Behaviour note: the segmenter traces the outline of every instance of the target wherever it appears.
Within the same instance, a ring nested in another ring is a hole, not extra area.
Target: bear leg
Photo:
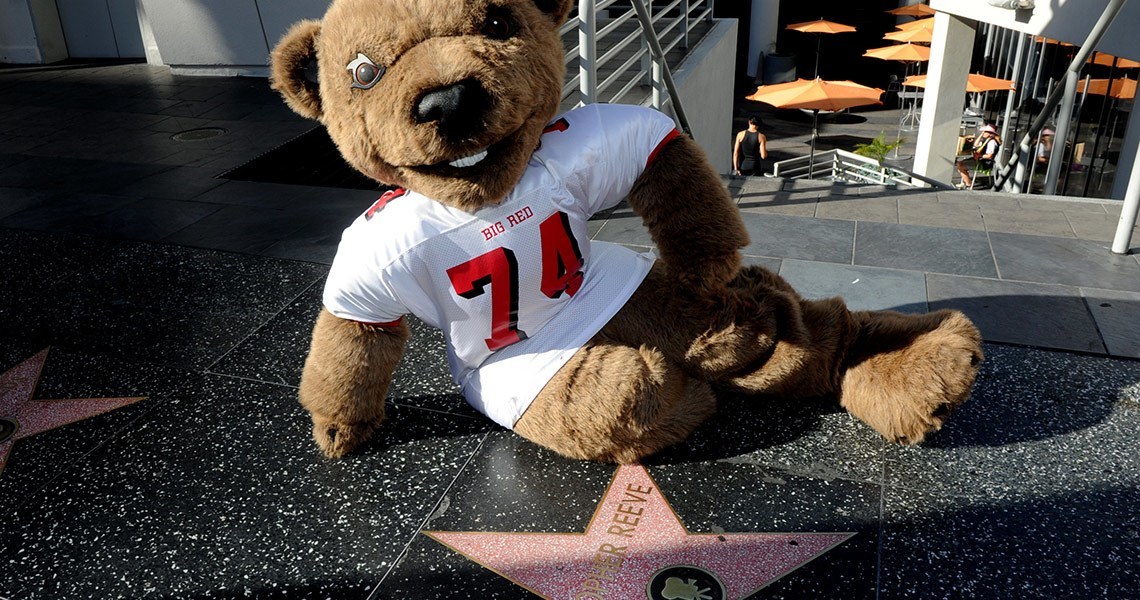
[[[959,311],[944,310],[920,315],[908,315],[890,311],[860,311],[851,313],[858,327],[847,354],[839,400],[846,410],[869,425],[889,440],[907,444],[917,444],[928,433],[939,429],[952,410],[968,398],[983,356],[980,334],[974,325]]]
[[[622,463],[633,462],[683,440],[703,421],[715,411],[716,401],[710,386],[705,382],[689,377],[657,349],[619,344],[600,334],[572,357],[545,387],[514,426],[515,433],[569,458]]]

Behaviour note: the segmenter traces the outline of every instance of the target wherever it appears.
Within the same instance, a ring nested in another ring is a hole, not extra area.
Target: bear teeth
[[[486,157],[488,153],[486,149],[484,149],[472,155],[454,160],[449,162],[451,166],[460,168],[472,166],[479,163]]]

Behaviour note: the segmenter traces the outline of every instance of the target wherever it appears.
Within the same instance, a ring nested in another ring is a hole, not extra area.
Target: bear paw
[[[897,313],[855,313],[860,331],[850,354],[840,393],[840,403],[849,412],[869,425],[889,440],[905,444],[918,444],[928,433],[940,429],[952,410],[968,398],[982,359],[981,338],[976,328],[962,313],[955,311],[941,311],[924,315],[904,315]]]
[[[371,437],[372,433],[379,427],[379,422],[373,423],[364,422],[352,423],[340,423],[329,420],[313,418],[313,437],[321,451],[329,458],[339,458],[354,450]]]

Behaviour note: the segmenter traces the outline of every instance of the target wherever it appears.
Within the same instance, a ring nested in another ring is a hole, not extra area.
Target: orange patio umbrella
[[[785,29],[808,33],[829,34],[852,32],[856,31],[855,27],[821,19],[820,20],[790,24]]]
[[[880,97],[883,93],[882,89],[868,87],[851,81],[827,81],[818,78],[811,80],[798,79],[792,82],[757,87],[756,92],[746,97],[747,99],[766,103],[778,108],[795,109],[809,109],[813,111],[813,119],[811,143],[811,152],[809,156],[809,178],[814,166],[814,155],[818,133],[818,115],[820,110],[836,111],[859,106],[881,104]]]
[[[923,62],[929,60],[931,51],[929,47],[907,43],[872,49],[865,52],[864,56],[886,60],[893,60],[905,62]]]
[[[1140,62],[1135,61],[1123,58],[1119,58],[1109,54],[1097,52],[1087,61],[1090,64],[1096,64],[1106,66],[1112,66],[1115,59],[1115,68],[1136,68],[1140,67]]]
[[[910,63],[926,62],[930,59],[930,48],[923,46],[907,43],[868,50],[864,56],[886,60],[893,60],[908,63],[904,75],[909,75]],[[900,138],[903,120],[917,124],[916,106],[917,98],[911,104],[910,108],[900,123]],[[904,95],[900,94],[900,101],[905,109]]]
[[[909,16],[916,17],[933,15],[936,11],[929,6],[924,4],[915,4],[884,11],[888,13],[900,16]]]
[[[786,29],[800,32],[816,34],[817,41],[817,45],[814,77],[818,77],[818,71],[821,39],[820,34],[832,34],[853,32],[857,31],[855,27],[822,19],[814,21],[796,23],[788,25]]]
[[[884,39],[892,41],[916,43],[932,43],[933,31],[921,28],[908,31],[896,31],[885,34]]]
[[[967,86],[966,91],[970,93],[977,93],[991,91],[1011,90],[1015,88],[1014,84],[1012,80],[996,78],[978,74],[969,74],[967,81]],[[927,76],[925,75],[911,76],[904,80],[903,85],[922,88],[926,88]]]
[[[925,30],[933,32],[934,18],[925,18],[916,20],[896,26],[896,30],[903,31]]]
[[[1089,80],[1087,85],[1088,93],[1107,96],[1117,99],[1131,99],[1135,98],[1137,89],[1137,80],[1128,78],[1123,78],[1119,79],[1093,79]],[[1081,81],[1078,87],[1079,92],[1085,92],[1086,85],[1086,81]]]
[[[1037,36],[1034,41],[1037,43],[1041,43],[1043,42],[1047,44],[1058,45],[1066,47],[1074,47],[1073,44],[1041,36]]]

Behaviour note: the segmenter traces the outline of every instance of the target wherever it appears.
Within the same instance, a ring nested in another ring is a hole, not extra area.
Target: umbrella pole
[[[808,179],[814,179],[814,155],[816,147],[816,141],[818,129],[818,119],[819,109],[813,109],[813,121],[811,141],[811,147],[809,157],[809,162]]]
[[[815,65],[814,74],[813,78],[818,78],[819,76],[818,72],[819,68],[820,53],[821,43],[822,38],[820,34],[816,33],[817,41],[817,49],[815,59]]]

